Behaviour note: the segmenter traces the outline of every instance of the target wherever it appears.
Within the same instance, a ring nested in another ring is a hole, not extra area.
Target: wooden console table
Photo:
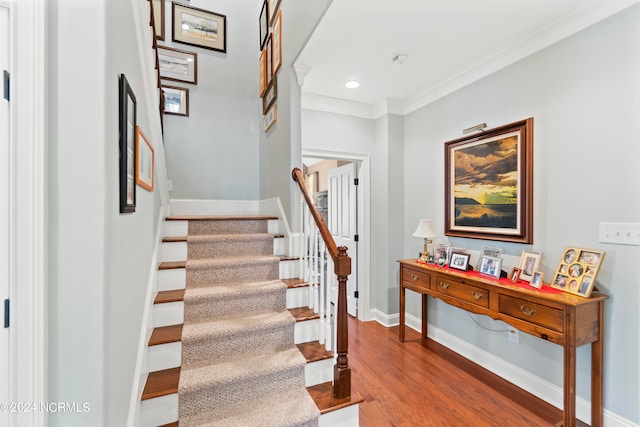
[[[602,427],[603,329],[603,308],[606,295],[594,291],[589,299],[544,286],[542,290],[535,289],[526,282],[513,283],[508,279],[497,280],[474,272],[464,272],[444,267],[419,263],[415,260],[400,260],[400,318],[399,339],[405,341],[405,290],[409,289],[422,295],[422,336],[427,339],[427,295],[437,298],[449,304],[470,312],[486,315],[494,319],[503,321],[522,331],[563,346],[564,352],[564,422],[559,424],[568,427],[576,427],[576,348],[591,342],[591,403],[592,427]]]

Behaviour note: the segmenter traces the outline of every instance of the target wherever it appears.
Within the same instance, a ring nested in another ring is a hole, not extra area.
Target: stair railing
[[[333,394],[335,398],[348,398],[351,394],[351,372],[348,362],[347,286],[347,280],[351,272],[351,259],[347,253],[347,246],[337,246],[322,216],[316,206],[307,189],[302,171],[298,168],[293,168],[292,177],[297,184],[301,192],[300,202],[301,206],[301,228],[300,259],[301,277],[310,284],[310,291],[309,307],[320,315],[320,339],[330,351],[335,332],[335,343],[337,358],[334,367]],[[334,318],[335,324],[335,329],[331,329],[331,310],[332,290],[337,282],[337,301]]]

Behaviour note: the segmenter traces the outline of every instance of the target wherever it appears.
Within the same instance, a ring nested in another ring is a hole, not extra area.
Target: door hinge
[[[10,301],[9,299],[5,299],[4,304],[4,328],[8,328],[10,325]]]
[[[3,76],[4,98],[8,101],[10,101],[10,74],[7,70],[3,70]]]
[[[359,291],[355,290],[357,291],[354,291],[354,298],[359,298]]]
[[[357,234],[353,236],[355,237],[353,238],[354,242],[358,242],[359,240],[359,235]]]
[[[358,178],[354,178],[354,185],[357,185],[355,186],[359,185],[359,180]]]

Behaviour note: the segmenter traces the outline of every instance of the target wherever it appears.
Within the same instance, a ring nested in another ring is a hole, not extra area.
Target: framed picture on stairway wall
[[[172,41],[226,53],[226,15],[221,14],[175,2],[172,3]]]
[[[136,154],[136,135],[137,105],[135,95],[124,74],[120,74],[119,83],[119,155],[120,159],[119,164],[119,183],[120,205],[120,213],[131,213],[135,212],[136,202],[136,183],[135,170],[137,157]]]
[[[162,85],[162,87],[164,102],[164,114],[184,116],[189,116],[189,89],[180,87]]]
[[[151,143],[143,132],[139,125],[136,127],[137,151],[136,174],[136,183],[147,190],[153,192],[154,188],[154,150]]]
[[[197,53],[163,46],[157,46],[157,52],[160,75],[162,79],[185,82],[197,85]]]
[[[165,0],[151,0],[152,13],[154,25],[156,39],[161,41],[165,41]]]

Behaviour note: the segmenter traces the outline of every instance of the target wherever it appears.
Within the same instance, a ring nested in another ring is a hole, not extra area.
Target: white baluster
[[[325,334],[326,338],[325,349],[328,351],[332,351],[333,347],[333,342],[332,323],[334,316],[332,317],[331,307],[332,291],[333,284],[335,277],[333,259],[329,256],[327,259],[327,276],[326,293],[327,291],[326,300],[326,313],[327,319],[325,327],[326,329]]]
[[[302,279],[304,278],[304,253],[305,247],[304,243],[305,237],[304,223],[305,203],[304,197],[301,194],[300,199],[300,233],[298,242],[299,246],[299,275],[298,277]]]
[[[326,285],[324,263],[326,252],[326,245],[323,239],[320,239],[320,252],[319,281],[320,285],[319,292],[319,306],[320,326],[319,343],[324,345],[325,341],[325,335],[326,331],[325,320],[326,322],[325,313],[325,305]]]

